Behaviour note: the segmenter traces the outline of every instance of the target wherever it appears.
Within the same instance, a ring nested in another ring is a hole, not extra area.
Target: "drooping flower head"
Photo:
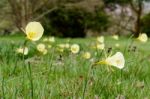
[[[71,52],[75,54],[79,52],[80,48],[78,44],[74,44],[72,45],[71,46]]]
[[[147,42],[148,38],[146,34],[147,33],[142,33],[142,35],[141,33],[137,39],[142,42],[144,43]]]
[[[104,43],[104,36],[99,36],[98,38],[97,36],[97,41],[100,43]]]
[[[16,49],[16,52],[21,54],[26,55],[28,54],[28,48],[26,47],[22,48],[20,48]]]
[[[112,38],[116,40],[120,39],[119,38],[119,36],[117,35],[113,35]]]
[[[83,58],[88,59],[92,58],[91,57],[91,53],[90,52],[86,52],[83,54]]]
[[[97,62],[97,64],[104,64],[114,66],[120,69],[122,69],[123,68],[125,64],[125,60],[123,54],[121,52],[117,52],[115,55],[108,57],[104,60]]]
[[[39,22],[29,22],[26,27],[25,29],[25,33],[26,33],[28,39],[32,41],[36,41],[40,39],[42,37],[44,30],[42,26]]]

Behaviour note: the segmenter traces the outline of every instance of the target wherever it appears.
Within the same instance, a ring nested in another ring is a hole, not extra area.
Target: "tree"
[[[134,29],[131,30],[134,34],[135,37],[137,37],[141,31],[141,18],[143,11],[144,5],[144,1],[150,1],[150,0],[104,0],[104,2],[106,6],[111,8],[113,6],[116,4],[118,4],[122,6],[124,6],[129,5],[132,11],[132,14],[133,12],[136,16],[135,22],[134,25]]]

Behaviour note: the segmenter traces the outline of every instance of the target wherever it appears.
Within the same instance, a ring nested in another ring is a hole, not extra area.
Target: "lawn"
[[[43,41],[44,37],[40,41],[34,42],[28,41],[26,45],[28,47],[29,51],[28,55],[24,55],[16,53],[16,49],[23,45],[26,37],[18,36],[6,36],[4,37],[0,37],[0,97],[7,99],[31,99],[29,98],[38,99],[71,99],[69,98],[78,99],[133,99],[149,99],[150,97],[150,45],[150,41],[143,43],[136,40],[135,38],[119,37],[119,40],[115,40],[110,36],[106,36],[104,41],[105,45],[105,50],[101,50],[90,47],[97,42],[96,38],[79,38],[75,39],[67,38],[55,38],[55,42],[47,41]],[[125,66],[122,70],[112,66],[102,65],[92,65],[97,61],[101,60],[107,56],[115,54],[118,51],[123,53],[125,60]],[[63,50],[57,45],[62,44],[66,44],[66,43],[71,45],[74,44],[79,44],[81,50],[76,54],[71,53],[70,48],[64,48]],[[37,51],[36,46],[40,43],[45,44],[48,52],[44,55]],[[91,55],[90,59],[85,59],[83,56],[84,52],[90,52]],[[120,46],[116,47],[117,42]]]

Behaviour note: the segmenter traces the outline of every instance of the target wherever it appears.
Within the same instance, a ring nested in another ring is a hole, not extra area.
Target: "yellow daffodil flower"
[[[149,37],[145,34],[147,33],[142,33],[142,35],[141,33],[137,39],[142,42],[144,43],[147,42],[148,38]]]
[[[104,64],[114,66],[120,69],[122,69],[124,67],[125,61],[123,54],[121,52],[117,52],[116,54],[110,57],[108,57],[104,60],[98,62],[95,64]]]
[[[44,30],[42,26],[39,22],[29,22],[26,27],[25,29],[25,33],[26,33],[28,39],[33,41],[37,41],[38,40],[42,37]]]
[[[78,44],[74,44],[72,45],[71,46],[71,52],[75,54],[79,52],[80,48]]]

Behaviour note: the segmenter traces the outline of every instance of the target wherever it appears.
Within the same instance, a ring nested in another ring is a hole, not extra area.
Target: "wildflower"
[[[44,38],[43,41],[43,42],[47,42],[48,40],[48,38]]]
[[[52,48],[52,45],[48,45],[48,48]]]
[[[28,39],[33,41],[37,41],[38,40],[42,37],[44,30],[42,26],[39,22],[29,22],[26,27],[25,29],[25,33],[26,33]]]
[[[125,61],[123,54],[121,52],[117,52],[116,54],[110,57],[108,57],[104,60],[98,62],[95,64],[104,64],[114,66],[120,69],[122,69],[124,67]]]
[[[44,49],[42,52],[43,55],[46,55],[48,51],[46,50],[48,49]]]
[[[28,54],[28,48],[26,47],[22,48],[19,48],[15,51],[18,53],[20,53],[26,55]]]
[[[49,42],[55,42],[55,38],[53,37],[51,37],[47,40],[49,40]]]
[[[65,48],[69,48],[70,46],[69,42],[68,44],[67,42],[65,45]]]
[[[91,57],[91,56],[90,52],[86,52],[83,54],[83,58],[88,59],[92,58]]]
[[[80,48],[78,44],[73,44],[71,47],[71,52],[75,54],[79,52]]]
[[[97,37],[97,41],[100,43],[104,43],[104,36],[99,36],[101,37]]]
[[[43,52],[44,51],[46,47],[45,44],[41,43],[37,45],[37,49],[39,52]]]
[[[121,44],[117,43],[116,42],[115,47],[119,47],[120,45]]]
[[[119,38],[119,36],[117,35],[113,35],[112,38],[116,40],[120,39]]]
[[[105,48],[105,44],[103,43],[102,44],[98,44],[97,43],[96,48],[102,50]]]
[[[142,33],[142,35],[141,33],[137,39],[142,42],[144,43],[147,42],[148,38],[146,34],[147,33]]]

